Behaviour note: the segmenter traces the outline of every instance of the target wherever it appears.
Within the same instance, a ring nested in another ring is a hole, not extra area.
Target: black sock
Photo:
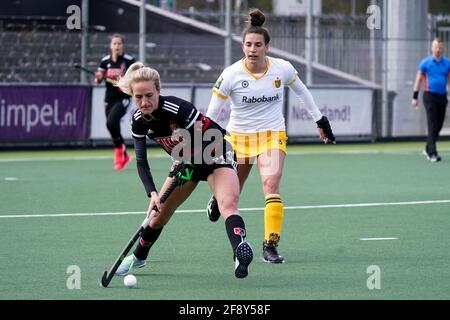
[[[229,238],[233,251],[233,258],[235,253],[236,249],[243,239],[244,240],[246,237],[246,233],[245,224],[241,216],[239,215],[231,215],[226,219],[225,223],[227,234]]]
[[[150,249],[154,243],[155,243],[159,236],[163,228],[158,229],[154,229],[149,226],[147,226],[147,227],[142,233],[137,246],[134,252],[135,257],[140,260],[146,260],[148,256]]]
[[[124,143],[124,141],[122,137],[120,136],[112,139],[115,149],[116,148],[121,148]]]

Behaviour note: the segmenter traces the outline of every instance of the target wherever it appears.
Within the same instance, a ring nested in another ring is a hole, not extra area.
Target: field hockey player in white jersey
[[[267,56],[269,47],[270,36],[268,30],[262,26],[265,21],[265,15],[258,9],[250,9],[249,14],[248,25],[243,34],[243,40],[242,47],[245,57],[225,69],[220,76],[212,89],[213,93],[207,112],[207,116],[214,120],[218,119],[222,109],[228,106],[227,99],[231,100],[231,108],[230,119],[227,130],[231,134],[226,138],[233,144],[238,160],[238,174],[241,192],[255,160],[261,179],[265,202],[264,216],[265,232],[263,244],[263,260],[269,263],[285,263],[285,258],[279,254],[277,249],[281,235],[284,209],[280,194],[280,182],[285,159],[287,138],[286,133],[285,120],[283,115],[284,95],[284,87],[289,86],[307,109],[317,125],[320,138],[326,143],[335,143],[335,138],[328,120],[320,111],[314,101],[312,96],[300,79],[297,72],[290,62]],[[214,194],[208,204],[207,211],[210,221],[218,221],[220,213]]]

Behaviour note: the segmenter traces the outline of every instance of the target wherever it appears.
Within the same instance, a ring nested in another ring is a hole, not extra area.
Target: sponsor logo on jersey
[[[217,81],[215,85],[214,84],[214,89],[215,87],[218,91],[219,90],[221,85],[222,85],[223,79],[221,76]]]
[[[186,119],[185,122],[188,123],[191,121],[191,118],[193,114],[196,110],[194,109],[192,109],[189,115]]]
[[[251,97],[243,96],[242,99],[242,103],[256,103],[271,102],[280,100],[280,96],[279,94],[275,94],[277,95],[271,97],[267,97],[263,95],[262,97]]]
[[[114,80],[118,80],[119,77],[125,73],[126,69],[126,64],[124,63],[123,62],[120,66],[120,68],[110,68],[110,65],[108,65],[108,69],[106,72],[106,78],[108,78]]]
[[[249,82],[245,80],[241,82],[241,84],[243,88],[247,88],[249,86]]]
[[[176,123],[173,122],[169,124],[171,130],[174,131],[178,129],[178,127]]]
[[[275,88],[280,88],[281,84],[281,80],[277,77],[278,78],[274,80],[274,84]]]
[[[223,79],[221,76],[217,81],[214,86],[216,89],[220,89],[220,87],[223,81]]]
[[[166,152],[170,154],[171,153],[173,148],[179,143],[178,141],[174,141],[173,142],[172,137],[155,137],[154,139]]]
[[[130,103],[130,99],[123,99],[122,102],[123,107],[127,108]]]

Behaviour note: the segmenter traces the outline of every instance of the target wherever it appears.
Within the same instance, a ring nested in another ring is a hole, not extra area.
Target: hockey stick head
[[[95,76],[95,72],[86,68],[81,65],[77,63],[73,64],[74,65],[72,66],[78,70],[85,72],[91,75]],[[104,80],[106,82],[111,84],[112,85],[116,85],[117,81],[110,78],[103,77],[105,78],[101,79]]]
[[[108,281],[108,277],[107,276],[108,272],[106,271],[105,270],[101,279],[101,286],[105,288],[108,286],[110,281]]]
[[[95,75],[95,72],[90,70],[83,66],[77,63],[74,63],[73,66],[75,69],[88,73],[92,75]]]
[[[131,249],[139,237],[141,233],[148,225],[151,219],[157,214],[157,210],[152,210],[150,216],[145,218],[143,223],[128,242],[127,244],[120,254],[116,259],[113,265],[109,271],[104,271],[101,279],[101,283],[102,287],[106,288],[109,284],[114,276],[116,271],[127,254]],[[169,187],[160,198],[160,199],[163,204],[166,200],[178,185],[179,181],[176,176]]]

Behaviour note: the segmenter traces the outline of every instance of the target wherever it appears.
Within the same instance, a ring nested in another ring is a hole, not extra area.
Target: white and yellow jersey
[[[230,119],[227,130],[231,132],[238,132],[285,131],[285,120],[283,115],[284,95],[284,87],[289,85],[298,79],[296,70],[291,63],[282,59],[268,57],[268,65],[266,70],[261,77],[257,77],[248,70],[245,66],[244,59],[238,61],[225,69],[220,76],[212,90],[214,94],[224,100],[231,99],[231,108]]]

